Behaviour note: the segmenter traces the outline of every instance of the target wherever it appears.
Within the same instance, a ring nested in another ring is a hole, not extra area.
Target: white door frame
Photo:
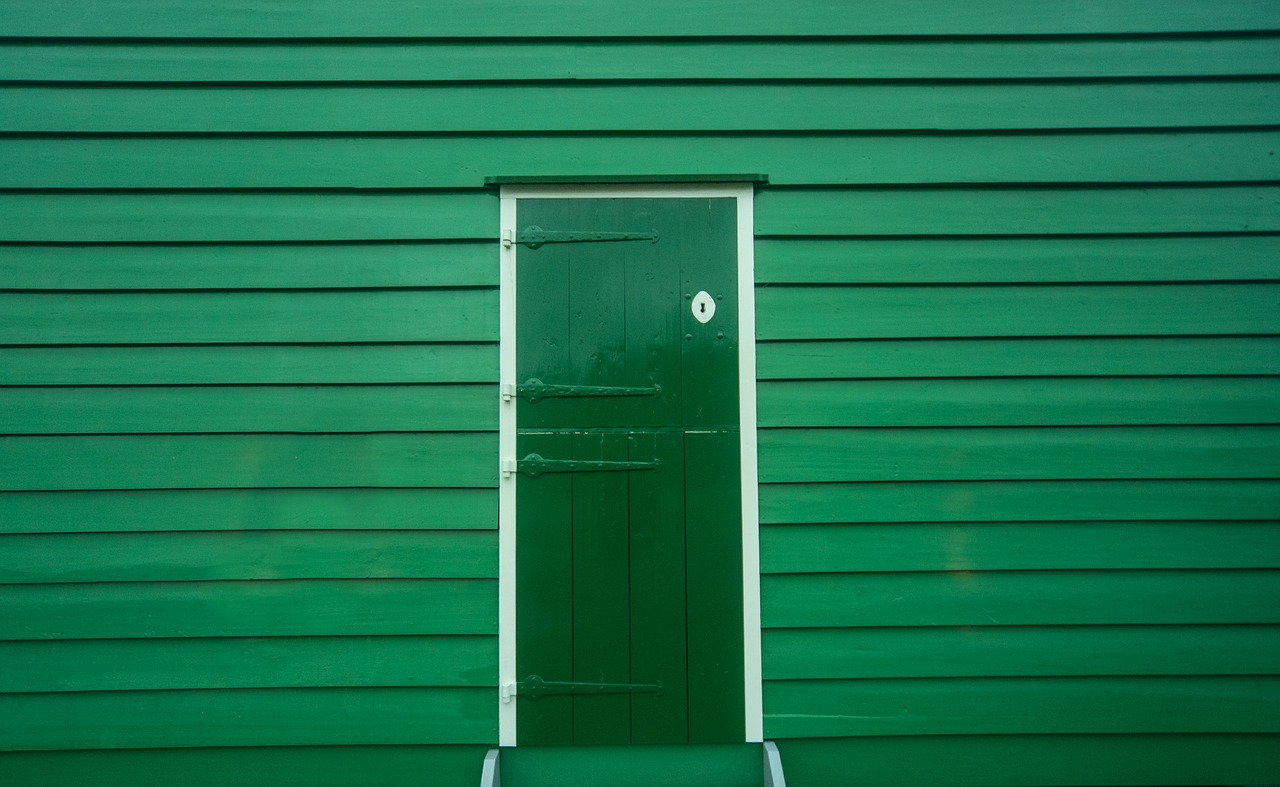
[[[503,468],[516,459],[516,363],[516,284],[518,244],[509,241],[517,234],[516,215],[517,200],[583,198],[729,198],[736,199],[739,327],[738,348],[742,512],[745,740],[754,743],[763,740],[757,450],[756,415],[753,186],[749,183],[700,183],[684,185],[505,185],[501,187],[500,212],[501,247],[500,276],[501,323],[500,332],[500,459]],[[505,746],[517,745],[517,713],[508,688],[520,679],[516,673],[516,473],[500,471],[499,550],[499,744]]]

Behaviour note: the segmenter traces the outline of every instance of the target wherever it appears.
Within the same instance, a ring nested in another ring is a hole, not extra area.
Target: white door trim
[[[505,185],[500,190],[500,238],[516,236],[516,202],[521,199],[612,198],[735,198],[737,212],[739,392],[742,506],[745,738],[749,742],[763,741],[757,449],[753,185],[740,183],[700,184],[647,184],[632,186],[615,184]],[[516,671],[516,475],[499,472],[499,687],[519,681]],[[513,391],[516,384],[516,263],[519,244],[500,245],[500,391]],[[499,462],[516,457],[516,396],[500,397]],[[516,746],[516,703],[499,695],[499,745]]]

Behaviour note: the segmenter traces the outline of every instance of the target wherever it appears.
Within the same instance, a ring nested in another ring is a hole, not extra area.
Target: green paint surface
[[[198,488],[495,487],[498,473],[490,458],[496,449],[496,434],[479,433],[377,433],[358,435],[305,435],[281,434],[214,435],[13,436],[0,438],[0,470],[5,490],[182,489]]]
[[[659,179],[673,173],[720,174],[748,161],[768,174],[770,183],[786,186],[1016,182],[1031,183],[1220,182],[1226,180],[1278,179],[1280,162],[1273,154],[1280,133],[1270,129],[1245,126],[1231,129],[1173,129],[1099,133],[1090,129],[1004,133],[987,131],[947,134],[895,131],[799,131],[794,134],[736,133],[732,130],[645,134],[629,131],[605,135],[553,133],[414,133],[387,136],[371,132],[333,136],[274,136],[270,135],[15,137],[0,148],[0,186],[11,188],[333,188],[475,188],[484,173],[560,176],[577,173],[634,173]],[[314,249],[319,259],[313,264],[295,264],[299,251],[259,249],[255,258],[282,260],[288,271],[304,278],[321,278],[323,258],[353,258],[350,248]],[[370,269],[381,259],[388,268],[376,280],[420,279],[426,272],[392,267],[402,252],[367,248]],[[256,276],[294,286],[299,280],[272,269],[254,269]],[[174,258],[218,258],[218,251],[172,252]],[[143,268],[152,253],[139,249],[136,267]],[[1179,250],[1200,245],[1182,238],[1171,246]],[[439,277],[452,276],[454,267],[430,271]],[[778,275],[761,266],[761,276]]]
[[[497,285],[497,275],[491,247],[483,243],[426,242],[408,243],[334,243],[318,244],[261,243],[250,245],[144,243],[117,245],[57,245],[24,247],[0,246],[0,274],[12,289],[51,290],[129,290],[276,289],[289,290]],[[85,186],[82,171],[77,182]]]
[[[1066,572],[1044,571],[958,571],[765,575],[762,579],[763,618],[765,628],[885,626],[1085,625],[1094,624],[1137,625],[1181,623],[1268,624],[1280,623],[1280,598],[1274,594],[1275,569],[1191,570],[1077,570]],[[1222,598],[1232,599],[1231,607],[1224,606]]]
[[[1280,25],[1280,13],[1266,0],[1247,0],[1209,7],[1194,0],[1172,0],[1156,16],[1143,0],[1119,0],[1102,5],[1077,2],[1024,5],[1001,0],[980,0],[963,8],[938,0],[912,0],[890,6],[867,3],[840,7],[838,14],[824,0],[801,0],[782,7],[769,4],[748,4],[727,15],[719,4],[692,9],[678,0],[640,3],[633,0],[605,9],[591,0],[536,0],[514,8],[500,0],[471,0],[428,14],[410,0],[376,0],[357,9],[336,0],[279,4],[268,13],[228,0],[219,0],[198,16],[179,0],[162,0],[141,9],[127,0],[108,0],[94,20],[84,19],[79,5],[69,0],[55,0],[39,6],[22,6],[11,11],[11,35],[21,37],[60,35],[75,37],[209,38],[412,37],[439,38],[485,35],[499,12],[509,14],[504,20],[512,30],[533,38],[565,36],[565,25],[572,21],[575,34],[588,37],[669,36],[676,34],[709,38],[747,35],[804,36],[1137,33],[1198,31],[1273,30]]]
[[[909,341],[886,339],[836,341],[761,342],[758,346],[758,379],[822,380],[848,378],[923,378],[1108,376],[1165,376],[1274,375],[1280,372],[1280,337],[1265,336],[1179,336],[1174,342],[1164,337],[1054,337],[917,339]],[[762,386],[762,401],[768,388]]]
[[[315,531],[493,529],[497,527],[497,492],[491,489],[430,488],[332,488],[121,490],[42,492],[7,492],[0,496],[0,533],[170,532],[197,531]]]
[[[498,391],[493,385],[299,386],[272,386],[78,387],[42,387],[0,388],[0,429],[11,434],[226,433],[273,431],[312,433],[483,431],[497,428],[497,414],[491,404]]]
[[[824,524],[767,525],[761,530],[762,572],[768,574],[832,573],[878,571],[967,571],[1034,570],[1103,568],[1112,569],[1280,568],[1280,522],[1266,521],[1195,520],[1155,522],[1028,522]]]
[[[12,345],[63,344],[216,344],[390,342],[485,342],[497,340],[497,293],[487,288],[457,290],[401,290],[393,292],[362,290],[312,290],[299,294],[274,291],[172,293],[102,292],[0,294],[5,311],[0,319],[0,340]]]
[[[182,746],[252,746],[270,742],[288,745],[351,743],[407,744],[416,743],[486,743],[496,735],[496,711],[491,688],[365,688],[334,691],[322,688],[209,691],[73,692],[51,695],[13,694],[0,697],[0,716],[6,750],[59,749],[162,748]]]
[[[90,779],[97,784],[115,787],[159,786],[180,783],[205,787],[219,787],[230,781],[255,787],[344,787],[355,781],[376,781],[397,787],[421,784],[424,772],[441,784],[472,784],[487,751],[484,745],[428,745],[421,744],[364,746],[352,745],[281,746],[150,749],[107,749],[67,751],[0,752],[0,768],[17,784],[74,784]]]
[[[193,192],[144,192],[48,194],[44,193],[0,194],[0,240],[19,242],[63,241],[110,242],[366,241],[415,239],[468,240],[490,237],[497,218],[497,201],[487,194],[351,192],[285,193],[255,192],[228,194]]]
[[[1273,673],[1280,664],[1280,627],[1257,625],[1169,625],[1131,626],[939,626],[821,629],[770,629],[764,633],[765,668],[776,680],[918,678],[1109,676],[1178,676],[1202,671],[1217,675],[1247,676]]]
[[[53,584],[80,582],[147,581],[262,580],[334,578],[375,579],[496,579],[497,539],[492,531],[429,530],[299,531],[252,531],[153,533],[96,533],[16,535],[0,536],[0,583]]]
[[[290,580],[123,582],[6,585],[0,588],[0,640],[105,639],[199,637],[388,635],[405,634],[496,634],[496,581],[479,579],[296,579]]]
[[[687,745],[518,747],[501,749],[499,757],[502,778],[529,787],[583,787],[606,784],[616,787],[646,787],[658,783],[672,787],[755,787],[762,783],[762,753],[760,744],[687,744]]]
[[[1150,478],[1192,478],[1271,479],[1280,474],[1280,427],[1203,426],[1173,427],[1126,426],[1118,427],[1032,428],[1012,427],[987,429],[978,427],[899,429],[774,429],[761,434],[761,482],[930,481]]]
[[[109,1],[95,3],[3,4],[0,58],[0,668],[0,781],[7,785],[472,785],[497,734],[498,200],[486,177],[649,178],[765,172],[755,205],[765,734],[779,739],[789,784],[906,787],[1138,787],[1277,783],[1277,516],[1278,247],[1277,6],[1266,0],[976,2],[612,3],[572,0],[249,4]],[[725,582],[738,551],[725,531],[683,532],[686,515],[735,517],[720,426],[737,421],[712,391],[726,369],[702,355],[685,373],[666,375],[661,399],[570,403],[577,421],[545,421],[537,445],[581,459],[662,458],[663,471],[617,480],[547,475],[522,488],[538,538],[519,575],[562,606],[540,616],[521,609],[521,653],[572,675],[590,651],[605,653],[610,678],[694,666],[661,696],[635,695],[624,724],[637,744],[737,734],[741,693],[715,694],[723,653],[741,654]],[[560,766],[619,783],[759,783],[757,750],[684,760],[679,776],[648,777],[663,749],[581,753],[541,747],[549,761],[507,757],[509,779],[568,785]],[[632,335],[658,311],[625,307],[642,275],[616,282],[596,268],[588,278],[547,280],[546,301],[567,295],[576,307],[527,329],[543,339],[595,324],[607,336]],[[536,723],[604,740],[620,703],[546,697]],[[583,368],[642,385],[654,359],[638,340],[607,354],[569,346],[555,374]],[[711,435],[678,437],[672,401],[690,402]],[[637,522],[630,532],[573,533],[564,517]],[[642,597],[631,615],[574,635],[611,603]],[[626,575],[574,552],[589,548],[628,562]],[[652,331],[681,346],[684,322]],[[666,479],[693,473],[697,481],[674,495]],[[563,582],[575,570],[592,579],[590,591]]]
[[[0,348],[0,371],[6,385],[251,384],[398,383],[498,383],[498,357],[496,339],[492,343],[312,344],[38,346]]]
[[[662,694],[518,697],[519,742],[525,744],[709,743],[743,740],[742,605],[738,409],[735,204],[725,199],[520,200],[516,217],[520,226],[614,232],[658,230],[658,241],[557,243],[517,251],[517,378],[559,385],[654,388],[658,395],[562,397],[517,402],[517,455],[589,462],[660,462],[659,468],[623,472],[577,472],[517,478],[517,671],[520,678],[619,684],[662,684]],[[693,318],[694,295],[704,289],[716,298],[714,317],[704,325]]]
[[[814,785],[843,783],[853,763],[869,782],[897,787],[924,784],[952,787],[1014,787],[1032,782],[1056,785],[1147,785],[1158,782],[1246,784],[1275,778],[1273,753],[1280,738],[1267,734],[1121,734],[1044,734],[909,736],[866,738],[791,739],[779,742],[789,784]]]
[[[1213,235],[1196,237],[996,238],[882,240],[850,239],[760,240],[756,244],[758,284],[961,284],[986,283],[1013,284],[1086,282],[1215,281],[1275,279],[1280,271],[1280,239],[1270,235]],[[1044,139],[1037,139],[1039,150],[1047,156]],[[999,155],[1005,155],[1010,143],[999,144]],[[1186,176],[1186,167],[1176,167],[1181,176]],[[1214,179],[1221,179],[1224,173],[1219,169]]]
[[[302,86],[202,87],[198,92],[170,86],[0,87],[0,131],[15,133],[140,133],[239,132],[243,133],[498,132],[514,127],[526,131],[638,131],[711,132],[739,131],[952,130],[1095,128],[1104,125],[1121,128],[1274,125],[1280,118],[1276,103],[1280,90],[1270,79],[1208,82],[1187,81],[1174,90],[1163,81],[1060,83],[1034,85],[965,83],[959,85],[855,83],[661,84],[489,84],[478,88],[453,84]],[[507,113],[511,101],[525,102],[516,120]]]
[[[888,380],[761,382],[758,388],[761,427],[849,427],[1038,426],[1251,424],[1264,423],[1280,418],[1280,379],[1273,377],[1186,377],[1171,377],[991,379]]]
[[[1219,480],[1183,479],[1179,480],[976,481],[962,482],[882,482],[766,484],[760,488],[761,523],[923,522],[942,521],[966,522],[1062,520],[1068,521],[1174,519],[1274,519],[1280,500],[1280,480]]]
[[[453,686],[490,687],[496,680],[497,637],[489,635],[388,635],[340,636],[185,637],[142,639],[40,640],[0,642],[0,663],[5,664],[0,690],[11,693],[163,690],[177,685],[190,689],[322,688],[408,686]]]
[[[585,79],[870,79],[949,78],[1139,77],[1273,75],[1280,52],[1280,37],[1266,34],[1253,38],[1207,36],[1168,40],[919,40],[848,40],[780,39],[768,42],[701,39],[653,42],[610,41],[500,40],[481,47],[450,41],[311,43],[305,46],[259,42],[222,42],[193,47],[162,40],[121,43],[90,41],[76,44],[10,41],[0,50],[0,66],[14,79],[106,83],[124,81],[173,82],[305,82],[326,81],[447,82],[479,79],[513,81]]]
[[[1146,282],[1132,285],[1017,285],[1009,286],[961,285],[953,287],[895,285],[835,287],[804,286],[762,288],[758,296],[762,315],[756,332],[760,339],[800,340],[809,339],[991,337],[1062,335],[1106,336],[1250,334],[1268,334],[1280,309],[1280,285],[1273,283],[1184,283],[1161,285]]]

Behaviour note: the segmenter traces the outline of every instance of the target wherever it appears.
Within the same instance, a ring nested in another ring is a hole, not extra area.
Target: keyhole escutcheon
[[[704,290],[697,293],[692,300],[691,305],[691,311],[696,320],[703,324],[708,323],[713,317],[715,313],[716,307],[715,301],[711,295]]]

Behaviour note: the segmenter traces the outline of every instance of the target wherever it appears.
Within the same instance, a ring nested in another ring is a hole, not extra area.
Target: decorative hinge
[[[664,692],[663,682],[659,681],[652,684],[623,684],[580,682],[561,682],[547,681],[537,675],[531,675],[518,683],[504,683],[501,688],[501,697],[504,702],[509,702],[512,696],[516,696],[536,700],[549,695],[590,695],[613,694],[633,694],[650,693],[660,695]]]
[[[535,225],[527,228],[514,235],[509,231],[503,233],[502,242],[503,248],[510,248],[514,245],[523,245],[531,249],[536,249],[547,243],[615,242],[620,241],[647,240],[655,243],[660,239],[657,229],[646,232],[571,231],[563,231],[545,230]]]
[[[534,377],[515,387],[516,395],[531,403],[536,403],[545,398],[568,397],[661,396],[662,390],[659,385],[644,387],[620,387],[577,385],[564,385],[546,384]],[[509,400],[505,390],[503,398]]]
[[[661,460],[643,461],[606,461],[546,459],[535,453],[531,453],[516,463],[516,469],[530,478],[537,478],[546,473],[630,471],[635,470],[659,470]],[[502,469],[507,473],[507,465]]]

